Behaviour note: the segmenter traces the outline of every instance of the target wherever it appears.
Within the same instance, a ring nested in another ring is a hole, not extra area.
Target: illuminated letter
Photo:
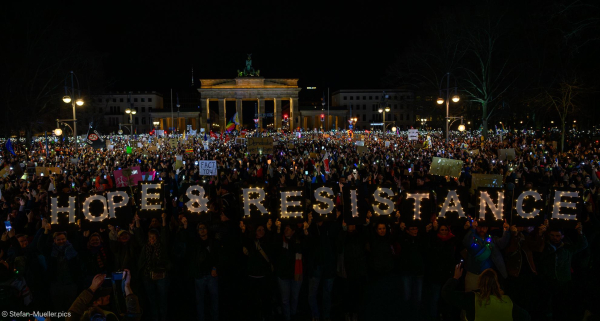
[[[316,202],[320,202],[326,205],[326,208],[321,208],[318,204],[314,204],[313,208],[315,212],[321,215],[325,215],[333,213],[334,203],[331,198],[321,195],[321,193],[325,193],[328,195],[333,195],[334,193],[332,189],[328,187],[320,187],[314,190],[314,195]]]
[[[355,190],[350,190],[350,199],[351,205],[350,205],[352,217],[358,217],[357,198],[357,191]]]
[[[159,189],[161,188],[161,184],[141,184],[141,210],[161,210],[161,204],[148,204],[148,199],[158,199],[160,198],[160,194],[154,193],[148,193],[148,189]]]
[[[268,212],[261,202],[265,200],[265,193],[263,189],[259,188],[246,188],[242,190],[243,194],[244,212],[244,216],[250,216],[250,205],[255,205],[262,214],[267,214]],[[251,199],[250,196],[251,193],[257,193],[259,194],[257,198]]]
[[[575,191],[555,191],[554,203],[553,208],[552,219],[576,220],[576,215],[562,214],[560,212],[560,207],[576,209],[576,203],[567,202],[561,202],[562,197],[579,197],[579,192]]]
[[[374,206],[373,207],[374,212],[379,215],[389,215],[393,213],[394,209],[394,204],[392,200],[388,198],[384,198],[379,194],[384,193],[388,196],[394,195],[393,191],[388,188],[377,188],[374,194],[374,197],[375,201],[384,204],[388,207],[384,210],[380,209],[380,205]]]
[[[467,217],[465,215],[457,194],[455,190],[450,190],[445,200],[440,213],[440,217],[444,217],[447,212],[452,212],[456,211],[458,214],[458,218],[463,218]],[[454,205],[450,205],[451,201]]]
[[[100,222],[105,219],[108,218],[107,203],[106,199],[104,196],[100,195],[93,195],[87,198],[86,198],[84,202],[83,203],[83,208],[82,210],[85,218],[92,222]],[[90,206],[93,201],[98,201],[102,202],[103,212],[101,215],[97,216],[93,216],[90,212]]]
[[[298,217],[302,217],[303,212],[288,212],[288,207],[293,206],[301,206],[301,201],[295,200],[297,201],[288,201],[287,198],[290,197],[301,197],[302,195],[302,191],[298,190],[299,191],[289,191],[281,192],[281,217],[283,218]]]
[[[107,200],[109,217],[112,218],[116,218],[116,214],[115,210],[118,208],[123,207],[127,205],[129,201],[129,197],[127,193],[124,191],[112,191],[114,192],[109,192],[105,195],[107,195]],[[124,199],[120,202],[116,203],[114,202],[114,198],[119,196],[123,198]]]
[[[51,224],[58,224],[58,213],[69,213],[69,223],[76,223],[76,198],[73,196],[69,196],[69,203],[68,207],[58,207],[57,197],[51,197]]]
[[[195,213],[207,212],[208,210],[207,203],[208,205],[208,200],[205,196],[205,192],[203,186],[194,185],[189,187],[186,191],[186,195],[190,200],[185,204],[190,212]],[[193,194],[193,191],[197,191],[200,193],[197,195]],[[197,203],[199,205],[196,207],[193,205]]]
[[[415,208],[414,212],[413,219],[420,219],[420,209],[421,201],[425,199],[429,199],[429,194],[427,193],[422,193],[410,194],[411,193],[407,194],[407,199],[415,198]]]
[[[516,211],[519,216],[523,218],[527,218],[527,219],[536,217],[540,212],[540,210],[534,209],[534,211],[530,213],[525,213],[523,210],[523,203],[525,198],[529,196],[531,196],[537,201],[541,200],[541,197],[539,193],[535,191],[526,191],[522,193],[521,193],[517,199],[516,206]]]
[[[480,191],[480,205],[479,218],[485,218],[485,214],[486,206],[488,206],[493,214],[497,220],[502,220],[502,216],[504,199],[504,191],[498,191],[498,203],[499,204],[495,205],[487,191]]]

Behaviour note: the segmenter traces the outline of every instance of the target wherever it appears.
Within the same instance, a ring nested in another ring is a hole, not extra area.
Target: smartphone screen
[[[305,171],[305,175],[308,175],[308,171]]]
[[[12,230],[12,226],[10,221],[5,221],[4,224],[5,222],[5,227],[7,231],[11,231]]]

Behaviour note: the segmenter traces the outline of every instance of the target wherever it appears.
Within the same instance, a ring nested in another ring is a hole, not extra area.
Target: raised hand
[[[88,231],[84,231],[83,234],[83,235],[85,238],[89,237],[90,233],[89,229]]]
[[[437,220],[434,220],[432,224],[433,225],[433,229],[436,231],[438,230],[439,224]]]
[[[455,266],[454,275],[453,277],[458,280],[462,276],[463,272],[463,269],[460,263]]]
[[[103,283],[106,276],[106,274],[98,274],[96,275],[95,275],[89,288],[92,292],[95,292],[102,284]]]
[[[579,234],[582,234],[582,223],[580,222],[578,222],[575,228]]]
[[[510,226],[507,222],[505,218],[503,226],[504,231],[508,231],[510,228]]]
[[[426,232],[432,231],[430,230],[433,228],[433,224],[431,223],[427,225],[426,226]]]
[[[247,226],[245,226],[243,221],[240,221],[240,225],[239,226],[243,234],[244,232],[245,234],[246,227]]]

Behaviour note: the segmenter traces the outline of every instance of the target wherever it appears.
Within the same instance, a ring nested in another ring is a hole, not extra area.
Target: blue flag
[[[7,150],[13,155],[17,155],[14,152],[14,151],[11,140],[9,139],[11,138],[9,138],[6,143],[6,146]]]

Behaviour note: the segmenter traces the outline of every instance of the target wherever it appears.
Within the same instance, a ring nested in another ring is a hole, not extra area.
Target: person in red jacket
[[[97,191],[102,191],[113,188],[113,182],[110,176],[111,175],[103,175],[105,176],[98,175],[96,178],[95,183],[95,187]]]

